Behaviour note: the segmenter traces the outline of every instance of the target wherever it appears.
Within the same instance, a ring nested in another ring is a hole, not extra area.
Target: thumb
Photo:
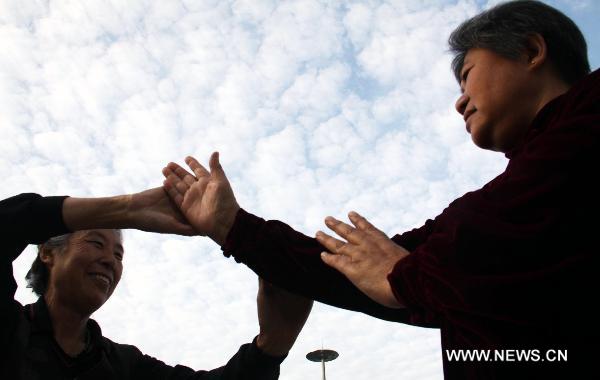
[[[219,152],[213,152],[210,158],[209,162],[209,166],[211,174],[211,175],[215,175],[219,178],[222,179],[226,179],[226,176],[224,171],[219,161]]]

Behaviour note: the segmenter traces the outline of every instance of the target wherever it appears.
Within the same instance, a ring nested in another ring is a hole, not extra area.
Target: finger
[[[163,169],[163,175],[168,178],[170,174],[171,175],[175,176],[178,180],[182,181],[189,186],[193,185],[194,182],[196,182],[196,178],[180,166],[175,163],[170,162],[167,167]],[[176,179],[172,178],[171,180]]]
[[[194,157],[190,156],[187,156],[185,160],[186,164],[190,167],[198,179],[201,177],[209,176],[210,174]]]
[[[170,186],[174,188],[182,195],[183,195],[189,190],[190,186],[186,182],[182,180],[180,176],[167,167],[168,168],[163,169],[163,175],[165,175],[166,179]]]
[[[181,195],[175,187],[166,179],[163,181],[163,185],[166,192],[172,201],[180,208],[183,202],[183,195]]]
[[[176,167],[173,171],[177,176],[189,186],[191,186],[195,181],[196,183],[196,178],[190,173],[179,165],[176,165]]]
[[[350,279],[349,274],[350,276],[353,270],[352,264],[352,260],[348,256],[331,254],[326,252],[321,252],[321,259],[328,265],[337,270],[343,274]]]
[[[224,171],[219,161],[219,152],[213,152],[210,158],[209,163],[210,170],[212,175],[214,175],[218,178],[226,179],[226,176]]]
[[[163,167],[162,174],[164,175],[165,179],[163,183],[168,184],[169,188],[173,188],[179,192],[177,185],[181,180],[169,167],[165,167],[164,169]],[[185,192],[180,193],[183,195]]]
[[[167,178],[171,173],[172,175],[173,171],[170,165],[174,163],[169,163],[167,166],[162,169],[162,173],[165,178]]]
[[[319,230],[316,234],[316,238],[318,242],[324,246],[327,250],[333,253],[343,253],[339,250],[345,246],[345,242],[335,238]]]
[[[172,172],[176,173],[182,180],[187,175],[193,175],[190,173],[185,169],[176,163],[172,162],[168,162],[170,163],[165,167],[167,168]]]
[[[349,219],[356,228],[362,231],[369,232],[376,232],[384,234],[382,231],[377,228],[364,217],[354,211],[350,211],[348,215]]]
[[[341,237],[351,243],[356,244],[360,244],[362,241],[362,231],[358,230],[351,226],[330,216],[325,219],[325,225]]]

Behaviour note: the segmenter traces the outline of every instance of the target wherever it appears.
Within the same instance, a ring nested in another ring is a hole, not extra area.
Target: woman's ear
[[[38,249],[39,249],[39,253],[38,254],[41,261],[45,264],[50,267],[53,266],[54,262],[55,250],[47,247],[43,245],[40,245]]]
[[[526,57],[529,67],[533,69],[541,67],[545,63],[547,59],[547,47],[545,39],[538,33],[530,35],[527,39]]]

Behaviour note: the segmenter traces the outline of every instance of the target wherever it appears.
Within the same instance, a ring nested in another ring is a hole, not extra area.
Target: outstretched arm
[[[237,261],[241,261],[266,280],[290,291],[334,306],[366,313],[384,319],[417,324],[405,309],[395,309],[387,306],[399,307],[399,305],[388,303],[384,306],[368,296],[340,272],[325,264],[321,258],[321,252],[329,249],[315,239],[305,236],[279,221],[267,221],[250,214],[239,208],[223,170],[218,163],[218,154],[212,154],[210,162],[210,172],[200,166],[195,159],[189,157],[185,160],[196,175],[195,176],[173,162],[162,170],[166,178],[164,184],[169,194],[189,221],[200,234],[209,236],[220,245],[227,256],[232,255]]]
[[[98,198],[66,198],[63,204],[62,211],[64,223],[71,231],[80,230],[106,228],[137,229],[150,232],[169,233],[184,235],[192,235],[196,232],[188,223],[177,207],[165,192],[163,188],[159,187],[132,194],[118,196]]]

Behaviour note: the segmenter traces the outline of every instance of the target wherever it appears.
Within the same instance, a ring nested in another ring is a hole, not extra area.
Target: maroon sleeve
[[[290,226],[275,220],[266,221],[241,209],[222,249],[226,256],[233,256],[237,262],[242,262],[266,280],[291,291],[330,305],[350,310],[362,312],[382,319],[418,325],[425,327],[436,327],[427,321],[414,320],[407,309],[393,309],[385,307],[372,300],[354,286],[344,275],[323,263],[319,254],[326,249],[315,240],[294,230]]]
[[[436,219],[435,227],[428,236],[407,258],[397,263],[388,278],[397,297],[405,302],[409,308],[420,308],[437,315],[456,326],[464,327],[470,334],[483,335],[492,331],[499,336],[487,337],[500,342],[503,335],[528,337],[537,330],[541,336],[576,337],[583,339],[593,331],[598,335],[598,328],[592,329],[594,314],[577,311],[586,307],[599,291],[594,268],[600,267],[596,237],[600,207],[598,188],[592,184],[600,166],[600,106],[599,85],[576,89],[553,105],[559,110],[553,113],[543,112],[537,118],[523,145],[511,160],[505,172],[481,189],[459,198]]]
[[[433,228],[434,221],[430,219],[422,226],[403,233],[404,234],[397,234],[390,239],[404,248],[409,251],[415,250],[418,246],[426,241],[430,234]]]

